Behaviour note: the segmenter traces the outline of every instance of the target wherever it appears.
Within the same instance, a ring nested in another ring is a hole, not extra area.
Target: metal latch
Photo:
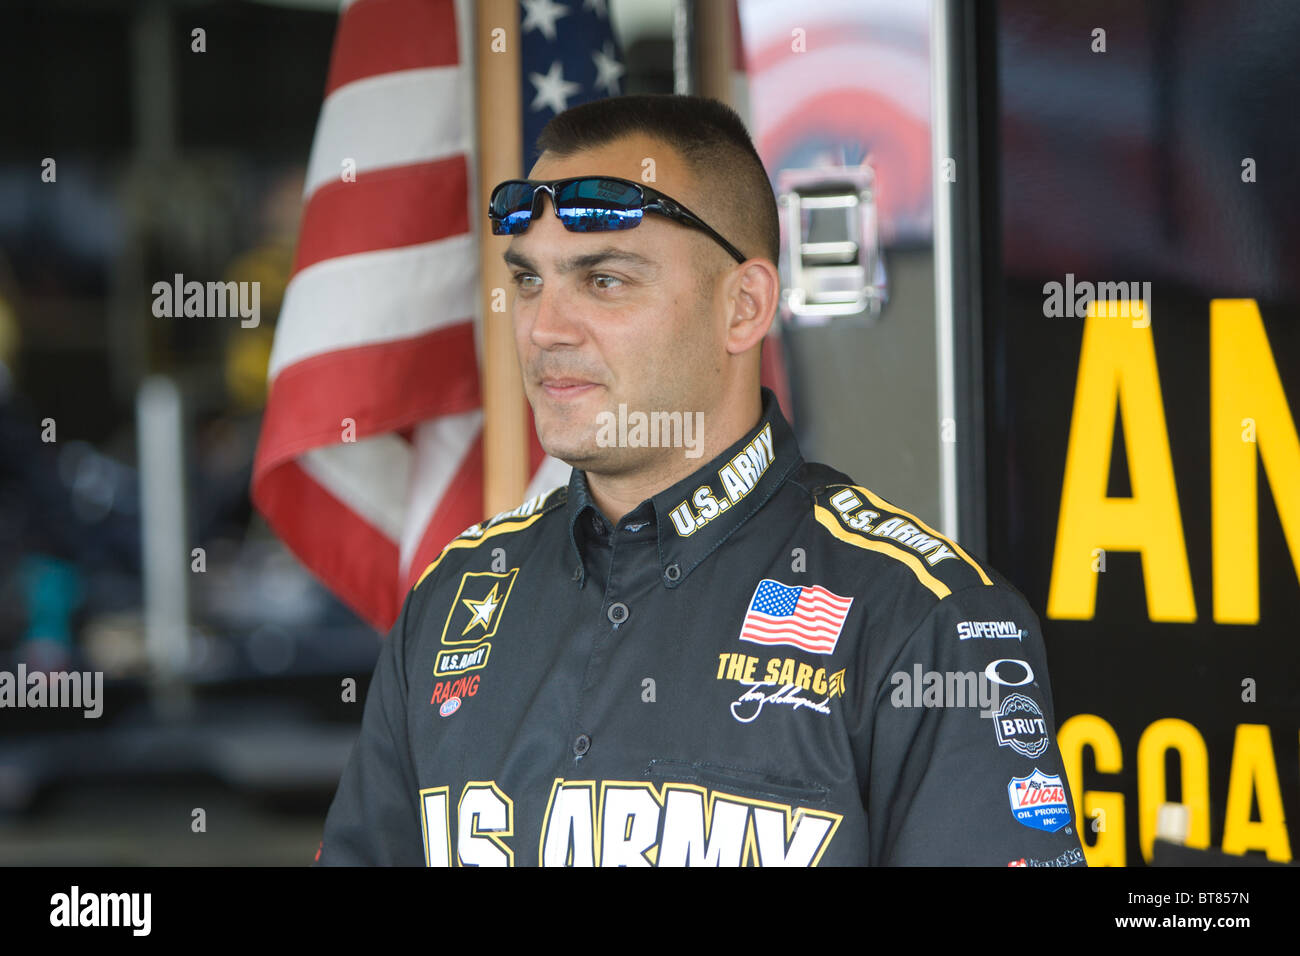
[[[783,170],[778,174],[778,204],[785,241],[782,257],[784,288],[782,298],[782,317],[799,324],[821,324],[837,316],[877,317],[887,298],[886,276],[879,250],[873,169],[865,163],[860,166]]]

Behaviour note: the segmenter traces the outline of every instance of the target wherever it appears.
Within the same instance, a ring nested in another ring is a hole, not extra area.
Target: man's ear
[[[777,309],[780,290],[779,274],[775,266],[766,259],[754,258],[743,263],[729,281],[727,298],[728,308],[727,351],[732,354],[742,354],[761,342],[771,326]]]

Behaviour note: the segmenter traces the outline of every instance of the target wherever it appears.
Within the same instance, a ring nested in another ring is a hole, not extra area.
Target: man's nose
[[[559,280],[553,279],[549,282],[544,280],[541,289],[526,302],[525,306],[532,314],[530,339],[538,348],[547,349],[565,345],[577,345],[582,339],[581,324],[575,321],[570,301]]]
[[[526,299],[516,296],[516,308],[532,315],[528,338],[539,348],[544,349],[581,342],[582,332],[580,324],[576,321],[563,277],[543,277],[541,289]],[[549,195],[540,189],[528,229],[531,247],[550,249],[563,248],[566,231],[551,207]]]

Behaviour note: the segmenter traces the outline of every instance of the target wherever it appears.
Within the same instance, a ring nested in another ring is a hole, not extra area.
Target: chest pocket
[[[716,790],[742,797],[748,797],[784,804],[804,806],[825,806],[832,788],[820,782],[790,778],[764,771],[705,762],[655,758],[647,765],[647,779],[657,784],[675,782],[694,784],[711,791]]]

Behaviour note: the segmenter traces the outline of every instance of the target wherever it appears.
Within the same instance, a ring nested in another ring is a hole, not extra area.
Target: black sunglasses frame
[[[641,199],[639,208],[643,212],[655,212],[680,223],[699,229],[707,234],[718,243],[740,264],[748,260],[742,253],[699,217],[678,201],[653,188],[634,181],[611,176],[589,175],[553,180],[512,179],[501,182],[493,189],[489,201],[489,215],[494,235],[515,235],[527,230],[527,226],[516,232],[505,232],[498,229],[501,219],[493,211],[497,195],[505,187],[516,184],[522,184],[534,187],[530,202],[530,225],[535,212],[539,191],[545,191],[550,197],[553,211],[569,231],[584,231],[573,229],[560,215],[556,204],[555,191],[565,185],[585,180],[611,181],[636,188],[640,192]]]

